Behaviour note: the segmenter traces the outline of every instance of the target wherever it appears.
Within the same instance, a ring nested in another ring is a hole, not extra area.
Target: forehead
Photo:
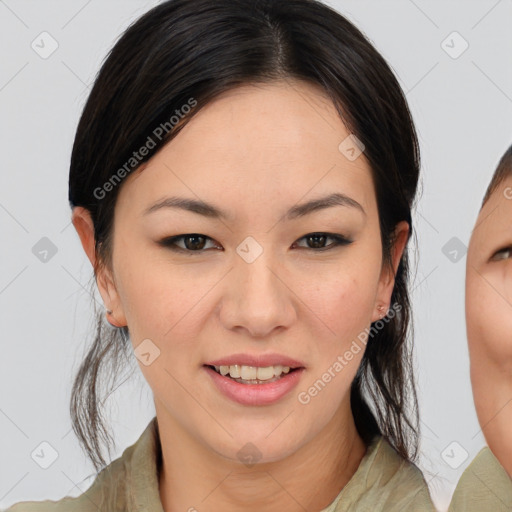
[[[472,233],[471,240],[474,249],[478,251],[478,243],[492,242],[494,240],[498,241],[507,237],[511,238],[512,234],[512,176],[508,177],[496,188],[480,211]]]
[[[239,161],[246,160],[248,166],[252,161],[248,157],[256,157],[255,164],[269,156],[277,167],[280,162],[300,162],[304,157],[313,156],[317,159],[320,150],[327,151],[326,158],[338,157],[340,142],[350,134],[341,120],[337,111],[331,101],[320,88],[304,82],[279,82],[268,84],[254,84],[241,86],[225,92],[203,108],[187,124],[173,142],[175,146],[195,146],[201,155],[207,151],[214,156],[216,151],[223,154],[223,158]],[[194,153],[185,155],[193,157]]]
[[[217,202],[229,198],[231,202],[238,200],[245,204],[253,198],[261,202],[288,201],[283,194],[294,202],[307,194],[318,195],[335,187],[345,193],[358,196],[356,200],[369,207],[374,194],[371,170],[363,152],[358,158],[348,158],[344,148],[353,140],[332,102],[320,88],[304,82],[286,82],[246,85],[225,92],[200,110],[167,145],[146,164],[127,179],[128,183],[136,179],[137,186],[120,192],[130,195],[132,200],[148,202],[170,190],[193,194],[211,201],[222,192]]]

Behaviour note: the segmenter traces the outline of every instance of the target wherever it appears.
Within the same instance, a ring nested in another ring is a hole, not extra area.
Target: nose
[[[296,310],[294,305],[296,300],[290,276],[276,260],[270,256],[269,251],[264,251],[255,261],[249,262],[236,255],[233,269],[229,273],[225,282],[221,301],[220,314],[220,320],[227,329],[234,330],[245,330],[253,337],[262,338],[271,336],[276,329],[289,327],[296,318]]]

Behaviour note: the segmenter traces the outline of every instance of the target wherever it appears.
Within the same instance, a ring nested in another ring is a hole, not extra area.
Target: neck
[[[348,400],[340,408],[329,423],[315,437],[289,456],[274,462],[256,464],[251,467],[223,457],[195,439],[162,409],[157,408],[157,413],[162,452],[162,466],[159,478],[160,497],[165,512],[173,512],[185,510],[207,512],[222,510],[228,512],[243,510],[248,512],[264,510],[270,512],[302,512],[306,510],[321,511],[331,503],[355,473],[366,451],[366,446],[357,432]]]

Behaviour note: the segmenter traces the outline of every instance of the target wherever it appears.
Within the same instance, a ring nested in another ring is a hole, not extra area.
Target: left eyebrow
[[[310,201],[293,207],[286,213],[286,219],[290,220],[301,217],[316,211],[336,206],[350,207],[358,209],[366,216],[366,212],[359,202],[344,194],[338,193],[333,193],[333,194],[316,199]]]
[[[209,203],[202,201],[188,198],[178,197],[167,197],[148,207],[143,213],[143,216],[163,208],[174,208],[186,210],[209,218],[230,220],[234,217],[227,212]],[[349,207],[359,209],[366,217],[366,212],[359,202],[344,194],[340,193],[333,193],[333,194],[312,200],[308,202],[294,206],[288,210],[285,215],[285,220],[292,220],[309,214],[313,212],[337,206]]]

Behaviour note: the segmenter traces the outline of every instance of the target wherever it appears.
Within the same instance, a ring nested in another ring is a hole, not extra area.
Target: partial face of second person
[[[406,241],[408,223],[399,224],[392,269],[382,265],[382,250],[377,205],[371,170],[363,155],[351,162],[337,147],[350,134],[330,101],[316,87],[300,82],[247,85],[228,91],[200,111],[171,142],[123,183],[115,208],[112,284],[100,287],[103,299],[120,325],[128,325],[134,348],[149,338],[161,352],[151,365],[139,365],[154,394],[159,426],[190,446],[201,447],[203,458],[240,464],[239,452],[248,442],[256,446],[261,455],[260,463],[282,460],[315,440],[317,447],[324,445],[326,458],[344,434],[355,432],[350,406],[350,386],[363,354],[364,348],[306,405],[299,402],[297,393],[308,390],[351,346],[360,333],[381,317],[377,305],[389,306],[395,272]],[[278,401],[268,405],[243,405],[218,392],[204,364],[237,353],[256,355],[278,353],[299,361],[305,369],[296,388]],[[170,196],[205,201],[225,213],[224,219],[166,206],[145,214],[151,206]],[[284,214],[294,206],[336,193],[348,196],[353,201],[287,218]],[[254,261],[248,262],[236,248],[249,237],[250,254],[262,251]],[[165,244],[167,238],[193,234],[200,238],[186,237]],[[311,233],[328,233],[327,238],[307,239]],[[334,236],[344,237],[351,243],[337,245]]]
[[[467,332],[471,362],[471,375],[474,399],[480,425],[489,446],[504,468],[512,477],[512,177],[508,177],[492,194],[479,213],[468,247],[466,278],[466,314]]]

